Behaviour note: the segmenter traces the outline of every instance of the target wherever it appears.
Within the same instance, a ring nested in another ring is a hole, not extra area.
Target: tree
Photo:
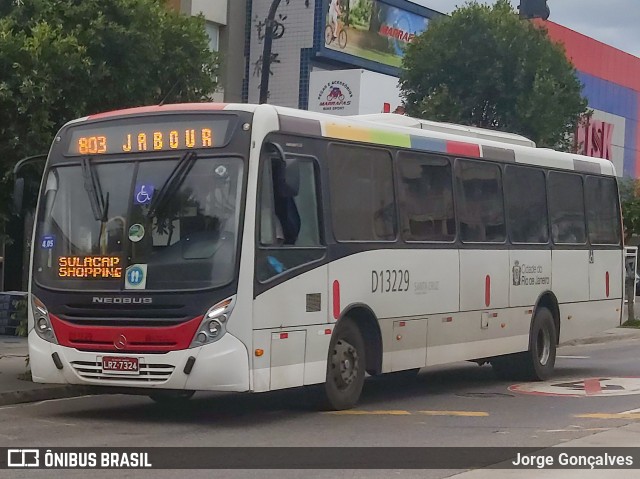
[[[640,180],[630,178],[626,178],[619,181],[619,190],[623,220],[624,240],[624,244],[629,244],[633,236],[640,235]],[[631,298],[635,296],[635,275],[633,271],[631,275],[627,274],[625,278],[625,298]],[[627,312],[628,312],[627,325],[632,325],[635,320],[634,306],[633,301],[627,303],[628,307]]]
[[[626,178],[619,181],[619,189],[624,229],[624,243],[628,244],[633,235],[637,236],[640,235],[640,180],[630,178]]]
[[[27,156],[46,152],[58,128],[71,119],[100,111],[158,103],[166,97],[169,102],[204,100],[216,89],[217,54],[209,49],[203,18],[184,16],[167,8],[163,0],[0,0],[0,112],[0,172],[8,172],[17,160]],[[9,194],[9,179],[6,175],[0,187],[0,233],[2,215],[6,214]]]
[[[562,47],[551,42],[543,27],[520,19],[507,0],[499,0],[492,6],[479,4],[474,0],[453,12],[451,16],[432,20],[428,29],[407,47],[401,75],[401,86],[408,113],[413,116],[519,133],[534,140],[539,146],[567,150],[572,147],[570,135],[574,133],[581,115],[586,113],[587,102],[581,95],[581,85],[577,78],[575,69],[566,57]]]

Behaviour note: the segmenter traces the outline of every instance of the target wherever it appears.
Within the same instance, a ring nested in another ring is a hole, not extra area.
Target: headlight
[[[217,337],[220,333],[222,329],[222,326],[220,322],[216,320],[213,320],[209,322],[209,332],[213,337]]]
[[[34,328],[39,337],[49,342],[58,344],[55,334],[52,327],[47,307],[34,295],[31,295],[31,306],[34,322]]]
[[[226,332],[226,324],[234,307],[235,301],[235,296],[218,303],[210,308],[204,315],[203,319],[199,327],[194,336],[190,348],[202,346],[219,340]]]

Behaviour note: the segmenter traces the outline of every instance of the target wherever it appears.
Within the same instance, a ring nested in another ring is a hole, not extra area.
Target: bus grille
[[[114,383],[123,382],[151,383],[156,384],[165,382],[169,379],[175,368],[174,366],[165,364],[156,364],[140,363],[139,368],[140,370],[139,375],[112,375],[103,373],[101,363],[97,362],[77,361],[70,362],[76,373],[85,380],[96,380],[109,381]]]

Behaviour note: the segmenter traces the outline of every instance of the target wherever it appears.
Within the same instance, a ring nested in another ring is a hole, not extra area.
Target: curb
[[[590,337],[572,340],[562,343],[558,346],[573,346],[580,345],[601,344],[609,343],[614,341],[635,340],[640,339],[640,330],[632,328],[619,328],[614,332],[606,335]]]
[[[54,399],[59,399],[83,396],[95,393],[89,388],[81,386],[68,386],[63,385],[59,386],[46,387],[30,390],[24,390],[5,392],[0,393],[0,406],[5,406],[9,405],[35,402]]]

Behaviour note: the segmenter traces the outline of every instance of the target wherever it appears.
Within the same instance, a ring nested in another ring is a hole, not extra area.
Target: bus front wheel
[[[326,380],[324,389],[328,408],[335,410],[343,410],[352,408],[357,402],[360,396],[364,383],[366,361],[364,342],[360,330],[353,321],[343,318],[338,322],[331,340],[328,355]]]

